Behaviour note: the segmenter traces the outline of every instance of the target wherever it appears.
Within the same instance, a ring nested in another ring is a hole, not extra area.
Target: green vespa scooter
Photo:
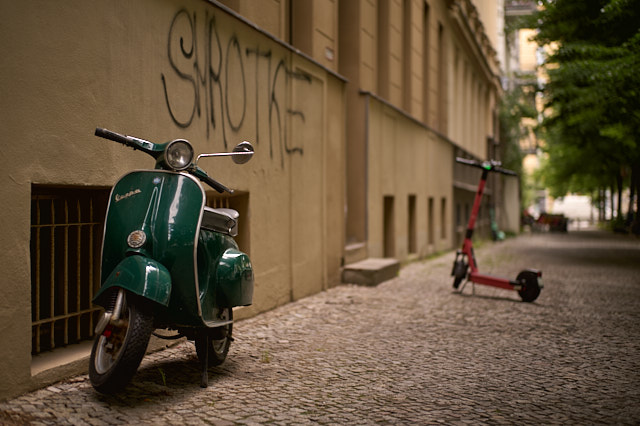
[[[249,257],[240,251],[233,237],[237,235],[238,212],[231,209],[205,207],[206,195],[200,182],[206,183],[220,193],[232,191],[210,177],[197,164],[200,157],[231,156],[235,163],[242,164],[250,160],[254,151],[249,142],[242,142],[229,153],[203,154],[194,160],[194,150],[188,141],[180,139],[160,144],[98,128],[94,134],[151,155],[156,161],[155,169],[133,171],[122,177],[112,189],[107,211],[102,252],[101,287],[93,301],[106,310],[95,328],[95,338],[90,357],[89,374],[92,385],[99,392],[109,394],[124,388],[134,375],[144,355],[151,335],[155,329],[169,329],[178,332],[170,338],[184,337],[195,342],[196,351],[202,367],[201,386],[208,386],[208,366],[221,364],[225,360],[232,340],[233,307],[251,305],[253,295],[254,275]]]

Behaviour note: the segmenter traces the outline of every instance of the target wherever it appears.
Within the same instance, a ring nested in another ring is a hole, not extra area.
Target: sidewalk
[[[454,253],[404,267],[397,278],[374,287],[341,286],[236,324],[229,357],[221,367],[210,369],[210,387],[199,388],[199,372],[194,347],[189,342],[147,357],[125,393],[110,398],[96,393],[84,375],[0,404],[0,423],[103,425],[110,424],[312,424],[594,424],[639,424],[640,418],[640,239],[597,232],[580,232],[565,234],[534,234],[484,246],[476,252],[481,272],[514,278],[522,268],[541,268],[545,287],[535,303],[522,303],[515,292],[488,287],[467,285],[462,295],[452,292],[450,272]]]

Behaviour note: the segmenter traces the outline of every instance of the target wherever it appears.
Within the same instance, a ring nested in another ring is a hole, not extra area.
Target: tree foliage
[[[564,195],[567,191],[590,192],[616,186],[621,192],[623,185],[631,187],[633,193],[637,194],[640,164],[640,0],[541,0],[541,10],[534,16],[533,24],[538,30],[536,41],[542,46],[553,48],[545,63],[549,80],[544,89],[546,99],[545,112],[546,117],[542,125],[542,133],[548,158],[542,169],[544,182],[554,196]]]

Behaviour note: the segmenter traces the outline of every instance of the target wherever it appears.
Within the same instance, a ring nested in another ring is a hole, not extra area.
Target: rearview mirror
[[[232,152],[232,157],[233,161],[237,164],[243,164],[247,162],[253,157],[254,149],[251,143],[247,141],[243,141],[234,148]]]

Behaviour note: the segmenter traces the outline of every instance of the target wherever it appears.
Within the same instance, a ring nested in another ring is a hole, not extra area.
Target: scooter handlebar
[[[210,186],[218,192],[220,193],[227,192],[233,194],[234,190],[229,188],[212,178],[208,176],[208,174],[203,170],[196,166],[194,169],[190,169],[190,172],[199,179]]]
[[[231,194],[233,194],[234,190],[229,188],[213,179],[207,176],[200,179],[206,183],[214,189],[219,193],[227,192]]]
[[[499,162],[491,160],[492,161],[482,162],[463,158],[459,157],[456,157],[456,162],[479,168],[485,170],[498,172],[507,175],[517,176],[517,173],[515,172],[501,167]]]
[[[129,147],[140,150],[156,158],[160,154],[161,150],[159,150],[157,145],[149,141],[131,136],[124,135],[102,128],[96,128],[95,133],[96,136],[117,142]]]
[[[94,134],[99,137],[114,141],[133,148],[138,149],[151,155],[155,158],[162,152],[157,149],[163,145],[156,145],[151,142],[130,136],[123,135],[103,128],[97,127]],[[203,170],[194,165],[194,167],[187,170],[188,171],[220,193],[227,192],[232,194],[234,191],[212,178]]]
[[[95,133],[96,136],[107,139],[124,144],[125,145],[129,145],[131,142],[127,136],[102,128],[96,128]]]
[[[471,160],[459,157],[456,157],[456,162],[476,167],[482,168],[482,164],[474,160]]]
[[[513,171],[508,169],[504,169],[500,167],[495,167],[494,170],[495,171],[499,172],[506,175],[517,176],[519,175],[517,173]]]

